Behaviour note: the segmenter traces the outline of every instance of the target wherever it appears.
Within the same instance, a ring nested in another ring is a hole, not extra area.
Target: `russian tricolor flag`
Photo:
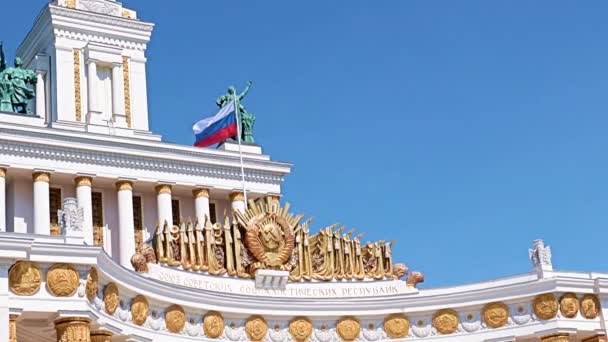
[[[204,119],[194,124],[193,129],[196,139],[194,146],[201,147],[205,147],[222,142],[232,137],[237,136],[237,132],[236,105],[234,100],[220,110],[215,116]]]

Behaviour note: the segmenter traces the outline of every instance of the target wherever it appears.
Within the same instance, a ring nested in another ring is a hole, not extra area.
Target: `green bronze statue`
[[[29,106],[29,101],[35,97],[35,93],[28,85],[35,85],[37,81],[37,77],[34,71],[23,68],[23,60],[18,56],[15,60],[14,67],[7,68],[2,42],[0,42],[0,111],[20,113],[23,114],[31,114],[31,110]]]
[[[241,102],[248,93],[252,85],[252,81],[249,81],[245,89],[241,94],[237,94],[236,88],[234,86],[230,86],[227,91],[227,94],[221,96],[216,100],[216,104],[221,108],[234,101],[236,96],[238,103],[238,110],[241,136],[241,140],[246,143],[254,144],[255,140],[253,134],[253,127],[256,119],[254,115],[248,112]]]

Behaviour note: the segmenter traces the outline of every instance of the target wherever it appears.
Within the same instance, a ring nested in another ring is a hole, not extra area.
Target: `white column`
[[[33,175],[33,191],[34,213],[34,233],[42,235],[50,235],[50,215],[49,192],[50,173],[45,172],[35,172]]]
[[[197,222],[204,226],[206,219],[204,218],[210,218],[209,195],[209,190],[205,188],[199,188],[193,190],[193,194],[195,201],[195,213]]]
[[[0,327],[0,341],[10,341],[9,336],[10,319],[9,296],[10,295],[9,288],[9,283],[8,272],[10,265],[0,264],[0,323],[4,327]]]
[[[125,112],[124,93],[124,88],[122,80],[123,79],[122,70],[122,65],[118,64],[114,64],[112,68],[112,111],[116,125],[119,127],[127,127]]]
[[[0,232],[6,232],[6,175],[7,169],[3,168],[0,168]]]
[[[37,70],[36,97],[36,115],[46,120],[46,94],[45,75],[45,71]]]
[[[84,217],[83,226],[84,236],[84,240],[85,244],[90,245],[94,245],[93,232],[92,202],[92,178],[87,176],[80,176],[75,178],[76,194],[77,199],[79,207],[83,208]]]
[[[98,112],[99,110],[97,104],[97,98],[96,94],[97,86],[97,66],[95,61],[92,60],[88,62],[87,92],[88,96],[88,108],[89,112]]]
[[[158,185],[155,189],[157,193],[157,203],[158,221],[159,225],[163,226],[166,220],[170,228],[173,226],[172,202],[171,191],[171,185]]]
[[[120,181],[116,183],[118,202],[119,228],[118,230],[119,250],[119,262],[124,268],[133,269],[130,260],[135,253],[135,235],[133,212],[133,205],[132,182],[128,181]]]
[[[230,195],[231,204],[233,211],[240,210],[238,211],[244,212],[245,210],[245,203],[244,194],[241,192],[232,192]]]

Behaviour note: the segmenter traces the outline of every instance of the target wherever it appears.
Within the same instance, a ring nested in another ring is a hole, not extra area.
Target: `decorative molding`
[[[75,120],[78,122],[82,122],[82,107],[81,84],[81,73],[80,52],[77,48],[73,50],[74,64],[74,78],[75,100]]]
[[[50,5],[49,7],[51,14],[70,18],[108,25],[116,27],[125,28],[147,32],[153,32],[154,24],[146,22],[127,19],[120,16],[110,16],[92,12],[78,11],[58,6]]]
[[[126,119],[128,128],[132,128],[131,100],[130,83],[129,59],[127,56],[123,56],[123,75],[124,91],[125,111]]]

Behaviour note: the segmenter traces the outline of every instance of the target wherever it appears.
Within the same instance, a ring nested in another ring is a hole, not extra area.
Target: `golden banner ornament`
[[[534,299],[533,306],[534,312],[536,316],[543,320],[548,320],[553,318],[557,315],[558,309],[558,304],[557,300],[553,294],[549,293],[547,294],[543,294],[539,295]]]
[[[9,271],[9,286],[11,291],[17,295],[30,296],[38,292],[41,286],[42,276],[40,269],[36,264],[28,261],[19,261],[12,266]]]
[[[225,323],[223,318],[221,314],[217,312],[211,312],[207,313],[203,320],[203,330],[206,336],[210,338],[219,338],[223,333],[225,327]]]
[[[142,295],[137,295],[133,300],[131,304],[131,312],[132,320],[134,324],[140,326],[144,324],[147,318],[149,310],[149,304],[146,298]]]
[[[353,341],[358,338],[361,330],[360,324],[358,320],[353,317],[346,317],[337,322],[336,328],[338,335],[345,341]]]
[[[184,309],[178,305],[171,305],[167,310],[165,314],[166,327],[170,332],[175,333],[180,333],[183,329],[185,325],[186,317]]]
[[[59,297],[68,297],[73,295],[79,287],[79,273],[71,266],[67,264],[56,264],[48,270],[46,281],[47,288],[52,295]]]
[[[581,313],[585,318],[590,319],[595,319],[599,314],[600,304],[596,296],[589,294],[585,294],[581,302]]]
[[[442,334],[451,334],[457,331],[459,320],[457,313],[451,309],[444,309],[438,311],[433,318],[433,325],[438,332]]]
[[[303,342],[308,341],[312,334],[312,329],[313,327],[311,321],[308,319],[303,317],[299,317],[292,320],[289,325],[289,332],[293,339],[297,342]]]
[[[409,334],[410,324],[409,320],[404,315],[400,314],[394,314],[387,316],[384,322],[384,328],[385,332],[390,338],[395,339],[404,338]]]
[[[266,335],[268,331],[268,326],[266,322],[263,317],[255,315],[249,318],[246,323],[245,327],[246,333],[250,340],[256,342],[262,341]]]
[[[118,306],[119,302],[119,292],[117,287],[115,283],[110,283],[105,286],[104,292],[104,298],[105,310],[107,314],[112,315],[114,314]]]
[[[560,311],[564,317],[568,318],[572,318],[576,317],[580,307],[580,303],[575,293],[566,293],[561,297],[560,302]]]
[[[484,322],[488,327],[495,328],[499,328],[508,324],[509,312],[508,307],[504,303],[496,302],[488,304],[483,308],[482,313],[483,318]]]
[[[91,268],[87,276],[87,280],[85,289],[87,300],[92,301],[95,297],[97,293],[98,287],[98,274],[96,269],[95,268]]]

